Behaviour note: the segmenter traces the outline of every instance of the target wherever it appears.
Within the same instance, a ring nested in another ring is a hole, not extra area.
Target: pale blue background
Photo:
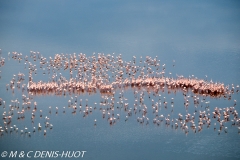
[[[6,58],[6,65],[1,68],[0,91],[0,97],[4,99],[9,103],[12,98],[22,97],[17,91],[14,95],[5,91],[5,86],[11,79],[13,74],[17,74],[19,71],[24,72],[23,67],[12,60],[8,60],[7,53],[14,51],[29,55],[29,50],[40,51],[44,57],[52,56],[57,53],[84,53],[90,56],[94,52],[122,54],[123,60],[131,60],[134,55],[138,57],[149,55],[153,57],[158,56],[162,64],[166,63],[167,72],[180,75],[188,76],[193,74],[200,78],[205,78],[206,74],[210,79],[228,84],[240,84],[240,1],[234,1],[138,1],[112,1],[108,0],[100,1],[47,1],[43,0],[35,1],[14,1],[10,0],[6,1],[0,0],[0,47],[2,51],[2,56]],[[41,132],[29,138],[18,135],[4,135],[0,140],[0,151],[23,150],[88,150],[85,159],[201,159],[240,159],[240,139],[236,128],[229,129],[229,133],[219,136],[212,129],[206,129],[201,133],[195,134],[191,133],[187,136],[179,130],[175,131],[163,126],[157,127],[152,124],[147,127],[139,125],[134,118],[127,123],[122,121],[111,128],[105,120],[101,121],[101,113],[97,112],[84,121],[81,115],[72,116],[69,112],[67,116],[61,115],[50,117],[55,128],[44,138]],[[49,105],[62,107],[67,104],[69,97],[35,97],[39,104],[47,113]],[[222,107],[231,106],[232,102],[216,100],[212,100],[212,107],[218,106]],[[30,117],[22,122],[16,122],[19,127],[24,125],[31,126]],[[176,113],[185,112],[183,105],[176,109]],[[93,120],[98,117],[98,126],[94,129]],[[99,95],[94,95],[90,101],[99,100]],[[233,98],[240,102],[239,95],[234,95]],[[175,98],[182,102],[181,93]],[[176,66],[173,70],[172,60],[176,60]],[[91,98],[86,95],[82,95],[82,99]],[[4,112],[1,107],[0,113]]]
[[[238,75],[225,75],[239,80],[239,66],[232,66],[232,63],[236,64],[239,60],[238,54],[240,50],[240,1],[174,1],[170,2],[162,1],[60,1],[0,1],[0,46],[5,53],[9,51],[15,51],[27,53],[31,50],[39,51],[45,55],[52,55],[56,53],[79,53],[92,54],[92,52],[117,53],[121,53],[127,61],[132,55],[143,56],[150,55],[154,57],[158,55],[166,64],[176,58],[177,64],[192,63],[191,68],[203,64],[204,62],[212,64],[213,70],[211,68],[199,70],[200,74],[198,76],[213,74],[216,69],[222,70],[222,64],[217,64],[216,59],[228,59],[228,57],[234,56],[233,60],[227,60],[223,63]],[[184,68],[179,68],[179,74],[197,74],[188,71],[188,66],[180,66]],[[226,76],[222,77],[215,79],[220,80]]]

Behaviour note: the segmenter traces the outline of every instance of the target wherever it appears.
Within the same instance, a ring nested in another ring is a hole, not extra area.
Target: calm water
[[[240,18],[239,3],[234,1],[200,2],[190,2],[172,4],[154,1],[148,3],[136,1],[128,2],[113,2],[109,1],[99,2],[94,1],[82,2],[50,1],[29,1],[15,2],[0,2],[0,39],[1,57],[5,57],[5,65],[1,67],[0,96],[6,103],[6,108],[0,107],[0,113],[8,112],[12,100],[18,98],[22,105],[22,91],[15,89],[14,93],[6,88],[14,74],[23,73],[28,77],[28,69],[24,69],[24,62],[18,62],[7,56],[9,52],[15,51],[30,56],[29,50],[38,51],[46,58],[53,57],[57,53],[84,53],[90,57],[94,51],[108,54],[122,54],[123,61],[130,61],[134,55],[139,59],[148,56],[154,58],[158,55],[161,65],[166,63],[166,76],[171,72],[173,76],[177,74],[187,77],[191,75],[204,79],[206,75],[215,82],[221,82],[225,84],[239,84],[240,74],[240,31]],[[33,124],[31,120],[31,110],[26,111],[24,120],[17,120],[17,113],[15,109],[11,125],[15,125],[19,128],[18,132],[6,133],[0,137],[0,152],[7,151],[72,151],[83,150],[87,151],[84,157],[78,159],[183,159],[187,158],[196,159],[240,159],[240,137],[237,126],[232,126],[230,122],[223,124],[228,127],[228,134],[222,131],[220,135],[214,129],[215,118],[208,129],[205,124],[202,131],[194,133],[190,128],[187,136],[181,128],[176,129],[166,125],[163,121],[159,126],[152,123],[154,116],[151,107],[151,102],[146,95],[144,103],[148,106],[149,125],[137,123],[138,114],[134,114],[125,121],[126,112],[122,109],[115,109],[115,114],[120,113],[120,119],[114,125],[110,125],[106,118],[102,118],[102,112],[99,110],[100,106],[85,118],[79,108],[76,114],[72,115],[72,109],[68,108],[68,100],[76,95],[57,96],[53,95],[33,96],[32,102],[37,101],[38,110],[43,109],[43,119],[37,113]],[[171,113],[171,106],[159,108],[159,114],[168,115],[177,119],[179,113],[185,114],[194,112],[195,108],[192,101],[186,111],[184,104],[184,99],[181,91],[169,94],[165,91],[161,93],[161,97],[165,97],[169,103],[174,97],[174,111]],[[236,109],[239,113],[240,94],[233,94],[231,100],[212,98],[208,97],[211,113],[216,106],[220,108],[230,107],[234,105],[233,99],[237,100]],[[44,116],[49,117],[54,129],[48,129],[45,137],[43,131],[37,131],[29,137],[25,134],[21,135],[20,131],[26,127],[31,131],[40,123],[44,125]],[[83,101],[83,107],[86,103],[85,99],[89,100],[89,106],[94,106],[95,101],[99,104],[101,97],[100,93],[92,94],[84,93],[76,96]],[[34,81],[49,79],[49,74],[43,75],[38,62],[30,61],[38,68],[37,75],[33,75]],[[124,91],[124,97],[128,98],[129,106],[133,108],[134,100],[133,90],[130,88]],[[197,110],[204,111],[206,106],[199,106]],[[59,108],[58,114],[55,114],[55,107]],[[94,127],[94,119],[97,119],[97,125]],[[155,102],[159,99],[151,95]],[[53,108],[49,115],[49,105]],[[62,113],[65,105],[67,113]],[[175,60],[175,67],[173,67],[173,60]],[[1,119],[0,126],[4,126]],[[118,90],[116,99],[120,90]]]

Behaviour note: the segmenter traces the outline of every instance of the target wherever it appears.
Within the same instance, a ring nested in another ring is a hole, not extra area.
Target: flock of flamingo
[[[39,52],[30,51],[30,54],[25,56],[21,53],[16,52],[8,53],[8,58],[24,64],[24,69],[29,71],[27,76],[20,72],[12,77],[12,78],[6,86],[6,92],[11,92],[20,91],[22,95],[22,99],[11,100],[8,106],[3,99],[0,99],[0,106],[3,106],[2,118],[3,122],[0,126],[0,135],[16,132],[31,137],[32,132],[44,130],[43,134],[46,135],[48,129],[53,129],[53,124],[51,124],[48,114],[54,113],[59,114],[59,108],[48,106],[48,113],[43,112],[43,108],[34,101],[34,97],[44,95],[69,96],[70,98],[62,108],[64,114],[69,108],[74,115],[78,112],[84,117],[89,116],[93,112],[99,109],[103,117],[111,126],[123,119],[126,123],[135,113],[136,121],[143,125],[148,125],[152,123],[159,126],[163,123],[168,126],[174,129],[182,129],[184,133],[188,133],[191,128],[194,133],[201,132],[204,126],[210,127],[214,121],[214,130],[217,130],[220,135],[223,129],[226,134],[229,129],[223,124],[228,123],[237,127],[240,134],[240,120],[236,107],[237,101],[234,100],[232,106],[223,108],[219,107],[214,107],[211,112],[210,102],[206,101],[206,97],[232,99],[232,94],[238,94],[239,90],[239,85],[225,85],[222,83],[209,81],[192,76],[187,78],[178,75],[174,79],[170,72],[168,78],[165,73],[166,67],[165,63],[160,65],[160,61],[157,56],[154,58],[147,56],[146,58],[140,57],[138,62],[134,55],[130,62],[123,61],[121,55],[110,54],[106,55],[102,53],[94,54],[88,58],[85,54],[57,54],[53,57],[46,58]],[[195,107],[194,113],[188,113],[184,115],[178,112],[177,116],[172,116],[175,104],[174,98],[168,103],[166,98],[160,95],[165,92],[169,93],[175,93],[179,91],[182,91],[186,113],[189,106]],[[12,124],[12,119],[24,119],[26,114],[31,114],[31,120],[33,124],[39,124],[30,129],[26,127],[19,130],[16,124]],[[88,102],[87,98],[84,102],[81,96],[83,93],[94,94],[100,94],[101,98],[101,102]],[[41,76],[48,75],[49,77],[48,81],[33,81],[40,71]],[[129,103],[129,97],[126,96],[125,92],[128,88],[132,88],[133,101]],[[161,107],[167,109],[170,104],[169,114],[165,115],[161,113]],[[45,117],[43,122],[36,123],[34,120],[36,116]],[[5,58],[0,57],[0,67],[4,67]],[[97,126],[97,119],[95,119],[92,125]],[[172,66],[175,67],[175,61]],[[199,107],[204,105],[205,108]],[[123,109],[124,113],[120,114]]]

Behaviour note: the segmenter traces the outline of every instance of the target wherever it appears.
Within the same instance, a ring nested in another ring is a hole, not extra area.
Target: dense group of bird
[[[219,135],[223,131],[227,134],[228,128],[224,125],[229,122],[233,126],[237,127],[240,134],[240,119],[236,107],[238,102],[232,99],[232,94],[238,94],[239,90],[239,85],[224,85],[224,83],[209,81],[206,79],[199,79],[193,75],[188,77],[184,77],[180,75],[173,76],[172,73],[166,74],[166,65],[161,63],[157,56],[153,58],[149,56],[137,58],[134,55],[130,61],[123,61],[121,54],[117,55],[114,54],[94,53],[89,57],[82,53],[64,54],[56,54],[52,57],[46,58],[39,52],[30,51],[30,54],[25,55],[17,52],[8,52],[8,58],[13,64],[13,60],[24,65],[24,70],[27,70],[28,76],[20,71],[13,76],[6,85],[5,89],[1,88],[1,95],[5,92],[10,93],[20,92],[22,96],[21,99],[12,99],[9,103],[0,98],[0,107],[3,107],[2,120],[0,124],[0,136],[14,132],[31,137],[33,133],[43,130],[43,135],[47,136],[47,131],[53,129],[53,125],[51,122],[48,114],[60,114],[59,108],[61,108],[61,114],[68,112],[84,117],[91,116],[92,112],[100,111],[103,119],[107,119],[107,121],[110,125],[114,125],[120,121],[124,121],[128,123],[129,119],[136,117],[136,121],[142,125],[150,125],[150,123],[157,126],[164,125],[173,129],[180,129],[186,134],[191,130],[195,133],[201,132],[206,125],[208,128],[212,125]],[[49,96],[47,95],[60,96],[69,96],[69,100],[62,106],[54,107],[48,106],[48,112],[43,112],[43,107],[38,105],[34,98],[38,96]],[[14,124],[15,119],[19,120],[24,119],[26,114],[30,114],[31,120],[35,127],[31,128],[19,128]],[[205,100],[209,98],[226,99],[232,101],[232,106],[221,107],[213,106],[210,107],[210,101]],[[172,97],[169,103],[164,93],[173,94],[177,92],[181,92],[183,96],[184,104],[176,104],[174,97]],[[102,98],[97,103],[81,97],[86,93],[90,95],[97,94]],[[187,114],[178,113],[173,115],[174,108],[182,105],[186,108],[182,111]],[[48,76],[48,80],[42,80],[36,81],[37,74],[41,77]],[[0,57],[0,68],[5,66],[5,58]],[[39,122],[35,121],[36,115],[45,120]],[[194,107],[194,113],[188,113],[188,107]],[[167,115],[160,111],[162,107],[169,111]],[[129,89],[131,89],[132,97],[125,93]],[[97,118],[91,123],[97,128]],[[175,61],[173,61],[173,67],[175,67]]]

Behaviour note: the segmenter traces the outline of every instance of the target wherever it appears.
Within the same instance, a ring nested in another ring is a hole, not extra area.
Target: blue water
[[[206,74],[208,79],[226,84],[239,84],[240,74],[240,30],[240,3],[236,1],[210,1],[192,2],[188,1],[171,3],[154,1],[149,2],[139,1],[123,1],[119,2],[105,1],[90,1],[86,2],[70,1],[23,1],[19,2],[11,1],[0,1],[0,39],[1,57],[5,57],[5,65],[1,67],[0,96],[6,103],[6,107],[0,106],[0,113],[8,112],[11,101],[17,99],[21,100],[22,92],[16,89],[13,94],[11,90],[6,91],[6,86],[12,78],[13,74],[24,73],[27,80],[28,70],[24,68],[24,62],[18,62],[7,56],[9,52],[15,51],[30,56],[30,50],[39,51],[45,58],[53,57],[57,53],[71,54],[76,53],[83,53],[90,57],[93,52],[118,55],[122,54],[123,61],[131,61],[134,54],[138,59],[148,56],[160,59],[161,65],[166,64],[166,76],[171,72],[173,76],[180,75],[187,77],[191,75],[204,79]],[[27,111],[23,120],[17,120],[16,115],[18,111],[14,110],[14,117],[11,124],[19,128],[19,132],[6,133],[0,137],[0,152],[21,151],[87,151],[83,159],[200,159],[240,159],[240,139],[237,126],[232,126],[230,122],[225,124],[228,128],[228,133],[214,131],[214,124],[216,120],[212,119],[211,127],[204,126],[202,131],[194,133],[190,128],[187,135],[179,128],[166,127],[163,121],[159,126],[152,123],[154,116],[151,107],[151,102],[146,95],[144,103],[148,106],[149,125],[137,123],[138,114],[134,114],[125,122],[126,111],[115,109],[114,113],[121,115],[114,125],[109,125],[107,118],[103,119],[99,104],[96,110],[86,117],[78,110],[76,114],[72,115],[72,109],[68,107],[68,100],[76,95],[57,96],[53,95],[43,95],[41,96],[33,96],[32,102],[37,101],[39,110],[43,110],[43,118],[39,117],[38,111],[33,124],[31,120],[31,110]],[[191,101],[187,111],[183,104],[184,100],[181,91],[169,94],[165,91],[160,93],[163,99],[164,95],[169,103],[174,97],[174,109],[172,113],[170,104],[166,109],[163,105],[159,109],[159,114],[170,115],[177,118],[178,113],[186,114],[194,112],[194,106]],[[236,110],[240,112],[239,106],[240,98],[239,94],[233,94],[231,101],[223,98],[217,99],[208,97],[211,112],[216,106],[222,108],[234,106],[233,99],[237,100]],[[32,134],[32,128],[40,123],[44,125],[45,116],[49,117],[54,129],[47,129],[47,135],[43,136],[43,129]],[[86,103],[85,99],[89,99],[89,107],[101,101],[101,95],[98,93],[90,95],[83,93],[77,97],[83,100],[83,107]],[[34,81],[50,79],[48,74],[42,76],[42,71],[39,67],[39,62],[31,62],[37,65],[37,75],[33,75]],[[133,108],[134,99],[133,90],[129,88],[124,93],[124,97],[128,98],[129,106]],[[31,137],[19,133],[26,126],[31,132]],[[151,95],[151,99],[156,102],[158,98]],[[198,106],[198,110],[204,111],[205,107]],[[52,106],[52,112],[50,115],[48,106]],[[55,107],[59,108],[58,114],[55,114]],[[94,127],[94,119],[97,119],[97,125]],[[65,105],[67,113],[62,113]],[[4,126],[1,119],[0,126]],[[175,67],[172,66],[175,59]]]

